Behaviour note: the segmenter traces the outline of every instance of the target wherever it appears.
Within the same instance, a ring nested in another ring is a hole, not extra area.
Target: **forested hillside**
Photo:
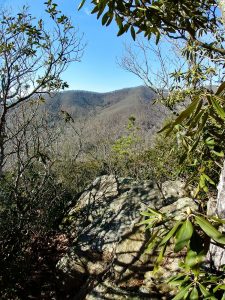
[[[112,112],[118,108],[118,111],[126,109],[131,110],[138,106],[142,104],[153,104],[153,102],[157,97],[150,89],[144,86],[133,88],[128,88],[114,91],[106,93],[99,93],[87,91],[66,91],[51,95],[53,96],[47,100],[45,107],[53,113],[60,113],[60,110],[64,110],[76,116],[80,113],[86,114],[91,111],[98,113],[107,108],[109,112],[112,110]],[[165,111],[166,109],[164,106],[163,108]]]

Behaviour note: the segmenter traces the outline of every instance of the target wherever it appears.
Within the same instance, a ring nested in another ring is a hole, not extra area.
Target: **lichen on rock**
[[[90,281],[92,280],[92,285],[84,282],[81,290],[86,288],[86,299],[101,299],[102,290],[105,282],[125,291],[124,298],[108,298],[110,299],[139,299],[131,297],[134,293],[142,295],[142,300],[146,294],[145,290],[154,297],[149,299],[156,299],[154,291],[149,289],[154,280],[150,282],[151,276],[148,276],[153,268],[153,261],[154,257],[150,254],[145,253],[146,245],[149,238],[149,232],[142,226],[138,225],[142,218],[140,212],[146,210],[150,207],[179,216],[189,206],[196,210],[196,205],[193,200],[185,196],[184,184],[179,181],[163,183],[161,191],[152,181],[135,181],[130,178],[118,178],[113,175],[107,176],[106,175],[97,178],[84,192],[80,197],[75,205],[64,219],[64,226],[72,238],[73,242],[68,252],[57,264],[59,270],[67,276],[72,277],[83,276]],[[168,276],[168,272],[164,272],[165,277],[161,276],[162,281]],[[171,266],[175,262],[170,259]],[[130,294],[130,298],[126,294]]]

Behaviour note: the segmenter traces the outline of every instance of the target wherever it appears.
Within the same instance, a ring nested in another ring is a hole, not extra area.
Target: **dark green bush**
[[[0,215],[0,230],[1,234],[0,241],[0,251],[1,271],[0,272],[2,297],[4,293],[7,300],[11,292],[16,291],[16,287],[20,287],[20,282],[25,282],[28,278],[30,270],[32,267],[31,262],[35,254],[32,249],[32,245],[37,239],[42,238],[57,229],[68,205],[72,199],[72,195],[65,190],[60,183],[58,185],[54,174],[50,172],[46,173],[42,168],[34,163],[29,166],[20,179],[18,186],[15,188],[15,176],[9,173],[1,180],[0,187],[0,196],[1,200]]]

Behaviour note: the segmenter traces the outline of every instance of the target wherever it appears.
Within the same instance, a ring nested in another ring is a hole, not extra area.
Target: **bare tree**
[[[133,46],[129,45],[125,45],[125,52],[122,58],[118,62],[121,68],[127,71],[132,73],[140,78],[146,86],[150,88],[159,98],[164,98],[165,92],[171,90],[174,84],[174,80],[171,78],[170,73],[175,68],[181,68],[185,63],[173,50],[170,45],[170,48],[166,53],[163,49],[163,41],[157,45],[155,45],[147,41],[141,39],[137,39]]]
[[[6,123],[9,113],[20,104],[28,101],[42,98],[47,93],[67,87],[67,83],[61,79],[61,75],[70,63],[74,61],[80,61],[84,47],[81,41],[82,37],[78,37],[78,32],[72,26],[69,19],[56,9],[56,6],[49,4],[48,9],[51,21],[51,31],[46,30],[42,19],[37,20],[30,15],[26,7],[20,13],[15,16],[6,11],[0,11],[0,75],[1,73],[0,82],[0,178],[2,175],[5,156],[5,150],[7,138]]]
[[[125,45],[125,52],[123,56],[118,62],[119,66],[123,69],[139,77],[148,88],[155,93],[157,99],[168,107],[173,113],[177,113],[177,110],[173,108],[179,102],[179,109],[188,103],[183,100],[186,99],[185,92],[189,89],[196,89],[203,88],[207,85],[211,87],[224,80],[224,58],[210,57],[203,51],[198,51],[198,46],[193,44],[189,41],[168,40],[168,38],[165,38],[155,46],[155,44],[145,40],[139,39],[132,45]],[[186,54],[187,51],[191,53],[188,58]]]

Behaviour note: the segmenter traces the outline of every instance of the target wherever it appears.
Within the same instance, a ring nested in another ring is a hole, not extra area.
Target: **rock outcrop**
[[[129,178],[118,178],[112,175],[97,178],[86,190],[81,196],[74,207],[70,210],[63,222],[73,240],[73,244],[70,248],[69,252],[58,262],[57,266],[61,272],[65,273],[65,284],[67,287],[76,288],[77,292],[75,299],[84,299],[88,300],[101,299],[157,299],[156,290],[154,293],[153,281],[151,273],[153,259],[151,255],[145,253],[146,243],[149,238],[149,233],[143,226],[137,225],[141,220],[140,212],[145,210],[149,207],[155,208],[165,212],[177,215],[178,219],[182,211],[188,206],[196,209],[195,205],[192,199],[186,197],[183,183],[178,181],[174,182],[165,182],[160,190],[150,181],[137,182]],[[170,263],[173,265],[174,261]]]

